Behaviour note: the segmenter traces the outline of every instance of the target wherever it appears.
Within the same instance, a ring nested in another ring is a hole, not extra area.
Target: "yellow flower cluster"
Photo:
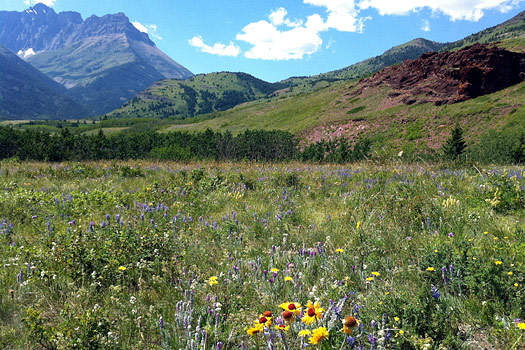
[[[321,320],[325,311],[318,301],[313,302],[309,300],[304,307],[299,302],[286,302],[279,305],[279,307],[283,310],[281,315],[283,322],[275,325],[274,328],[279,331],[283,332],[287,332],[296,320],[296,318],[301,316],[300,321],[306,325],[310,325]],[[249,335],[254,336],[265,331],[270,329],[274,316],[271,311],[265,311],[258,320],[255,320],[253,327],[246,327],[245,330]],[[302,328],[298,333],[298,337],[309,337],[308,339],[309,343],[313,345],[317,344],[323,340],[328,338],[330,332],[324,327],[319,327],[312,330]],[[349,329],[354,327],[349,325]]]

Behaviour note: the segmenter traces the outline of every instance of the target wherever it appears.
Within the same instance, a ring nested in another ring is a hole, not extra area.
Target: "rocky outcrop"
[[[512,52],[492,45],[476,44],[454,52],[426,53],[414,60],[406,60],[401,64],[386,68],[369,78],[361,80],[352,94],[358,94],[370,87],[374,87],[385,84],[392,88],[389,97],[396,103],[410,104],[431,102],[437,105],[455,103],[498,91],[521,82],[525,79],[525,54]]]

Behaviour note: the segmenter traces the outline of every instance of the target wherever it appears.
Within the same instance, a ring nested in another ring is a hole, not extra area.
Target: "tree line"
[[[329,141],[320,141],[301,150],[294,135],[285,131],[248,130],[235,136],[230,132],[215,132],[210,129],[195,133],[182,132],[158,133],[154,131],[124,132],[106,137],[101,128],[97,134],[87,135],[74,135],[66,127],[58,133],[32,129],[22,130],[7,126],[0,126],[0,159],[14,158],[19,160],[60,161],[150,159],[184,161],[209,159],[218,160],[280,161],[289,160],[297,160],[323,162],[346,162],[367,158],[370,148],[370,141],[360,141],[352,148],[345,140]]]

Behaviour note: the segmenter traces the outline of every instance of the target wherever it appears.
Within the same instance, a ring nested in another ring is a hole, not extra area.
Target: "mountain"
[[[396,46],[386,51],[380,55],[363,61],[342,69],[314,76],[314,78],[321,79],[344,80],[358,79],[376,72],[386,67],[403,62],[406,59],[415,59],[425,53],[442,50],[441,49],[447,45],[422,38],[418,38],[401,45]]]
[[[24,61],[0,44],[0,95],[0,119],[56,119],[75,118],[84,114],[83,108],[69,98],[64,95],[66,88],[56,82],[29,64]]]
[[[183,79],[192,76],[191,72],[173,60],[160,50],[149,38],[147,34],[138,30],[122,12],[101,17],[93,16],[83,20],[80,14],[75,12],[62,12],[57,14],[53,9],[40,3],[22,12],[0,11],[0,43],[67,88],[66,95],[87,107],[89,115],[103,114],[117,108],[136,94],[160,79]]]
[[[287,84],[275,83],[269,83],[245,73],[220,72],[216,73],[196,75],[183,81],[177,80],[164,80],[156,83],[146,90],[140,93],[120,108],[110,114],[110,118],[131,117],[148,117],[163,118],[175,116],[182,119],[216,111],[223,111],[234,107],[239,104],[267,97],[276,91],[287,87]]]

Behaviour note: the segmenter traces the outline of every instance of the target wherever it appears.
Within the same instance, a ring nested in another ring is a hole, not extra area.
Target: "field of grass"
[[[0,164],[0,293],[0,349],[300,349],[306,346],[322,349],[525,349],[525,219],[525,168],[450,168],[438,165],[371,164],[367,163],[344,166],[293,164],[192,164],[129,162],[51,164],[5,162]]]

